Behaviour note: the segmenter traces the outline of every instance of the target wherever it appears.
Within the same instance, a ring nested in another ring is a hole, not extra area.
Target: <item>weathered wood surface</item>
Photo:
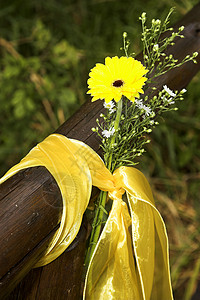
[[[0,274],[0,299],[4,299],[21,280],[32,268],[37,261],[43,254],[53,234],[59,226],[59,222],[62,209],[62,203],[59,190],[55,181],[45,168],[41,167],[27,169],[20,172],[4,183],[0,187]],[[11,294],[8,299],[79,299],[81,275],[83,262],[83,255],[85,246],[86,230],[84,224],[79,235],[69,249],[60,258],[43,268],[33,269]],[[71,118],[58,128],[56,132],[72,138],[80,140],[86,143],[100,154],[99,140],[91,130],[96,124],[96,119],[103,110],[101,101],[92,102],[88,101]],[[185,39],[179,39],[173,49],[175,56],[180,59],[187,55],[196,51],[200,52],[200,4],[197,4],[176,26],[185,25],[184,35]],[[200,68],[200,57],[196,57],[198,62],[195,66],[191,61],[180,68],[174,70],[158,79],[158,88],[166,84],[172,89],[181,89],[187,85]]]

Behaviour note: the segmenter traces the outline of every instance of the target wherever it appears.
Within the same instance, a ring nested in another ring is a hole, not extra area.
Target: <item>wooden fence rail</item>
[[[42,299],[74,299],[79,299],[81,291],[81,278],[87,230],[84,221],[77,237],[71,246],[56,260],[50,264],[42,268],[32,269],[34,265],[42,256],[48,244],[59,225],[62,208],[62,202],[60,192],[55,181],[47,170],[43,167],[37,167],[24,170],[15,175],[0,186],[0,292],[0,299],[21,299],[25,300]],[[55,132],[80,140],[86,143],[98,153],[100,153],[99,140],[91,130],[96,124],[96,119],[103,110],[101,101],[92,102],[88,101],[67,121],[60,127]],[[179,59],[196,51],[200,53],[200,2],[173,27],[177,28],[181,25],[185,25],[184,35],[185,39],[178,39],[173,49],[174,56]],[[157,84],[160,89],[165,83],[172,89],[180,90],[186,86],[198,71],[200,68],[200,57],[197,57],[197,65],[190,62],[178,68],[159,78]]]

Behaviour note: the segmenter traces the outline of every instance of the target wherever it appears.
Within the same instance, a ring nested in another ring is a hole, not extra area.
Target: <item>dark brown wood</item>
[[[18,176],[14,176],[1,185],[1,199],[0,204],[1,208],[0,215],[1,236],[0,251],[1,254],[0,259],[0,287],[1,299],[27,274],[44,252],[48,244],[59,225],[60,217],[62,210],[62,204],[60,192],[54,179],[51,176],[47,182],[45,177],[50,175],[45,168],[37,167],[39,168],[30,168],[23,172],[19,172]],[[43,224],[41,229],[40,224]]]
[[[82,279],[82,267],[78,273],[76,265],[83,266],[84,253],[85,249],[85,237],[87,229],[85,226],[82,226],[74,242],[60,258],[51,263],[45,267],[41,268],[32,269],[28,274],[21,282],[17,288],[11,293],[7,299],[12,300],[38,299],[51,300],[61,300],[67,299],[80,300],[80,290]]]
[[[1,239],[0,248],[0,271],[1,275],[0,284],[0,299],[4,299],[29,271],[43,254],[53,234],[59,226],[60,216],[62,209],[62,203],[59,190],[55,181],[45,168],[39,167],[37,168],[31,168],[20,172],[4,183],[0,187],[0,235]],[[60,258],[46,267],[33,270],[25,281],[21,282],[21,288],[16,289],[14,294],[12,293],[9,299],[78,299],[80,290],[80,275],[82,271],[84,247],[85,247],[86,230],[82,230],[78,239],[75,241],[70,250],[66,251]],[[75,139],[81,140],[86,143],[100,154],[99,140],[91,130],[92,127],[96,126],[96,120],[102,111],[102,101],[97,101],[92,104],[89,100],[80,108],[78,112],[62,125],[56,132]],[[200,52],[200,4],[198,4],[181,20],[177,26],[185,25],[185,39],[179,39],[173,49],[175,56],[180,59],[186,55],[196,51]],[[187,85],[200,68],[200,57],[196,57],[198,62],[195,66],[191,61],[180,68],[172,71],[158,79],[158,88],[166,83],[170,88],[180,90]]]

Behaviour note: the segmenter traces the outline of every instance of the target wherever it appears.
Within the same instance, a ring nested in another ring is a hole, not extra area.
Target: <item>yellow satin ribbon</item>
[[[0,184],[20,170],[30,167],[39,166],[45,166],[55,179],[61,191],[63,202],[63,209],[60,226],[46,252],[43,258],[39,260],[35,267],[46,265],[62,254],[75,238],[81,225],[82,217],[89,203],[92,185],[108,192],[109,197],[114,201],[108,218],[94,252],[87,271],[83,295],[83,299],[90,300],[115,300],[135,300],[150,300],[173,299],[169,268],[168,242],[166,230],[163,220],[155,206],[150,186],[142,173],[133,167],[119,167],[112,175],[100,157],[87,145],[79,141],[67,138],[58,134],[52,134],[30,151],[20,163],[13,167],[0,179]],[[128,206],[121,198],[126,191]]]

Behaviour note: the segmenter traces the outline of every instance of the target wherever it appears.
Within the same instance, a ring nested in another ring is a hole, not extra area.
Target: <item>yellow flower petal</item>
[[[105,100],[106,104],[107,103],[114,99],[117,103],[123,95],[133,102],[138,93],[143,93],[142,88],[147,78],[143,76],[148,72],[142,64],[138,61],[131,57],[128,58],[123,56],[119,58],[116,56],[111,58],[106,56],[105,61],[105,65],[99,63],[93,68],[89,74],[90,77],[87,82],[89,90],[87,93],[93,97],[92,101],[96,101],[98,99]]]

